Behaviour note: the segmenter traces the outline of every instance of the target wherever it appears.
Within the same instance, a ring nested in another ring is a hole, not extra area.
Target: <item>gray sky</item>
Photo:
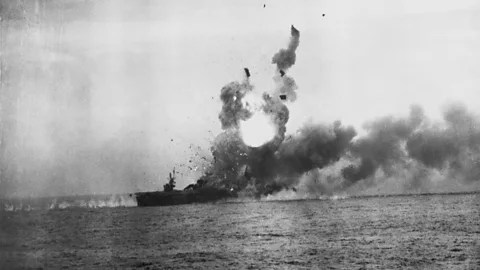
[[[270,91],[275,68],[271,63],[272,55],[287,44],[291,23],[302,32],[296,65],[288,72],[296,79],[298,86],[298,100],[290,106],[291,118],[287,127],[290,133],[307,120],[329,122],[339,119],[344,123],[359,127],[366,121],[388,114],[406,114],[411,103],[421,104],[430,117],[439,117],[441,107],[448,101],[460,101],[479,114],[480,90],[480,1],[409,1],[354,0],[346,1],[66,1],[55,10],[43,10],[40,3],[25,11],[29,17],[44,16],[42,20],[26,24],[26,18],[17,19],[24,24],[12,22],[5,32],[7,37],[2,53],[10,66],[19,67],[9,76],[14,79],[9,87],[22,94],[15,99],[18,108],[12,115],[21,123],[17,130],[25,162],[19,159],[18,164],[35,164],[33,156],[45,161],[59,153],[53,151],[58,142],[47,134],[52,130],[51,122],[61,123],[61,138],[70,137],[69,132],[79,133],[78,126],[88,117],[90,128],[83,144],[135,150],[148,156],[139,158],[149,175],[144,179],[118,185],[114,173],[83,174],[83,180],[74,179],[75,172],[66,173],[75,181],[87,182],[80,192],[120,192],[141,189],[160,188],[172,167],[186,162],[196,152],[189,149],[190,144],[198,145],[208,153],[209,141],[221,131],[218,116],[221,106],[218,96],[222,86],[231,81],[242,79],[244,66],[252,72],[252,81],[259,91]],[[178,179],[178,186],[182,187],[194,181],[200,172],[179,168],[184,175]],[[65,89],[78,89],[83,83],[88,90],[88,109],[83,109],[82,98]],[[18,185],[33,193],[44,182],[17,180]],[[76,193],[76,185],[68,185],[60,193]],[[81,142],[64,143],[63,151]],[[60,83],[58,92],[52,92],[51,85]],[[55,98],[74,101],[63,103]],[[1,14],[4,22],[7,14]],[[58,104],[66,106],[62,111]]]

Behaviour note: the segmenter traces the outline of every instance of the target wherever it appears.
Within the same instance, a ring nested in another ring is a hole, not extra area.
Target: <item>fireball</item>
[[[265,104],[265,102],[259,94],[254,92],[250,92],[245,95],[241,101],[244,108],[248,110],[252,113],[259,111],[260,111]]]
[[[251,118],[245,121],[240,121],[240,133],[245,144],[252,147],[258,147],[270,141],[275,137],[276,131],[271,119],[268,115],[261,111],[255,112]]]

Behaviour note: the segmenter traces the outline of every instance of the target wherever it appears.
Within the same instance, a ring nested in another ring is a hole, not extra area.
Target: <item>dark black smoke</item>
[[[352,127],[344,128],[338,121],[331,126],[317,125],[306,125],[295,135],[285,138],[286,126],[289,119],[289,109],[276,94],[280,93],[288,95],[288,101],[295,101],[297,87],[293,78],[284,74],[295,62],[295,52],[299,43],[299,31],[292,26],[291,32],[292,36],[288,48],[280,50],[274,57],[273,61],[282,75],[273,77],[278,86],[273,97],[266,92],[262,96],[264,104],[262,108],[263,112],[271,116],[272,121],[276,128],[276,135],[271,141],[257,148],[247,146],[242,140],[239,130],[239,123],[250,118],[252,114],[243,104],[242,99],[254,88],[249,84],[248,77],[243,83],[233,82],[228,84],[222,88],[220,98],[223,104],[219,117],[224,131],[218,135],[212,146],[214,162],[206,175],[210,176],[209,182],[226,188],[243,189],[249,184],[254,185],[256,190],[259,194],[274,190],[291,187],[297,184],[299,177],[303,174],[315,168],[322,168],[336,162],[347,150],[351,140],[357,134]]]
[[[420,162],[429,168],[442,170],[443,169],[449,169],[449,173],[452,177],[459,178],[466,181],[475,181],[480,179],[480,122],[478,117],[468,112],[466,107],[461,104],[451,104],[444,112],[443,117],[445,124],[442,126],[429,126],[419,131],[407,141],[407,147],[410,157]]]
[[[399,161],[403,161],[406,155],[402,148],[402,144],[421,123],[424,116],[422,108],[414,105],[411,109],[410,116],[406,119],[396,119],[392,117],[385,117],[364,125],[368,135],[353,142],[350,146],[349,157],[360,160],[358,165],[350,164],[342,170],[343,177],[351,184],[368,177],[375,173],[380,166],[388,175],[392,170],[392,166],[396,165]]]
[[[401,175],[409,177],[411,187],[422,186],[422,182],[428,182],[429,175],[435,172],[442,174],[450,181],[455,181],[460,184],[480,180],[480,172],[479,168],[480,162],[480,119],[467,111],[466,106],[459,104],[450,104],[443,113],[443,123],[434,123],[425,116],[420,106],[412,106],[409,118],[399,118],[387,117],[379,119],[365,126],[368,133],[352,143],[347,156],[353,162],[341,170],[344,181],[343,185],[347,187],[361,180],[372,178],[379,169],[388,177]]]
[[[355,130],[351,127],[346,128],[341,126],[340,122],[335,122],[332,126],[314,125],[307,125],[300,129],[298,133],[283,142],[275,154],[277,158],[276,168],[269,168],[276,172],[279,177],[295,181],[303,174],[315,168],[322,168],[331,164],[339,160],[345,153],[349,146],[352,139],[356,134]]]
[[[239,122],[247,120],[254,114],[244,107],[242,100],[253,88],[247,77],[243,83],[232,82],[222,88],[220,98],[223,104],[219,117],[224,131],[216,137],[212,147],[214,161],[202,179],[213,185],[243,191],[257,196],[295,187],[304,179],[308,181],[304,185],[308,190],[327,194],[344,191],[363,181],[366,185],[381,184],[381,179],[372,180],[379,173],[385,179],[406,178],[404,185],[406,189],[426,190],[429,186],[428,179],[434,174],[445,174],[453,181],[472,182],[480,179],[480,120],[460,104],[452,104],[445,110],[442,123],[434,123],[426,117],[422,108],[417,105],[411,106],[409,115],[405,117],[386,116],[364,124],[366,134],[359,137],[353,127],[344,127],[338,121],[330,125],[308,123],[294,134],[286,136],[286,125],[289,119],[289,109],[277,95],[287,95],[289,101],[295,101],[297,87],[294,79],[286,75],[286,71],[295,63],[296,57],[295,52],[299,43],[299,31],[292,26],[292,36],[288,48],[280,50],[273,58],[279,74],[273,78],[277,86],[273,96],[263,93],[263,112],[271,116],[272,121],[276,127],[276,136],[270,141],[259,147],[250,147],[243,142],[239,128]]]

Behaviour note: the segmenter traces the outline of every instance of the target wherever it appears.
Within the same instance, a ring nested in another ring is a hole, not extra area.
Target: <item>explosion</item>
[[[240,133],[242,137],[244,143],[252,147],[259,147],[263,145],[274,138],[276,132],[274,127],[268,115],[262,112],[256,112],[251,118],[240,123]]]
[[[250,92],[242,98],[242,106],[250,113],[251,117],[245,120],[242,120],[239,125],[240,134],[244,143],[249,146],[254,147],[259,147],[272,140],[276,133],[275,127],[270,116],[264,112],[266,104],[265,100],[251,92]]]
[[[259,194],[267,193],[294,186],[302,174],[314,168],[321,168],[336,160],[345,151],[345,147],[355,134],[352,128],[345,129],[338,123],[330,127],[321,126],[307,127],[299,131],[298,136],[285,139],[286,125],[289,118],[289,111],[284,101],[295,102],[297,86],[293,78],[286,75],[286,71],[293,66],[296,60],[296,51],[299,44],[300,32],[292,25],[291,30],[291,38],[287,49],[282,49],[272,57],[272,63],[276,65],[276,74],[273,78],[275,85],[273,95],[266,92],[261,95],[257,94],[249,81],[250,72],[246,69],[246,78],[242,83],[234,82],[228,84],[222,88],[220,97],[223,103],[222,110],[219,115],[224,132],[218,135],[212,146],[212,150],[215,161],[204,178],[209,178],[209,183],[230,189],[242,190],[249,186]]]
[[[298,87],[294,79],[285,73],[296,63],[296,51],[299,46],[300,32],[292,25],[290,41],[286,49],[282,49],[273,56],[272,63],[276,65],[276,73],[273,78],[274,86],[271,94],[266,92],[259,95],[249,81],[250,73],[247,68],[244,82],[231,82],[221,89],[220,98],[223,104],[219,117],[223,131],[216,137],[211,148],[214,160],[201,179],[204,184],[259,196],[273,193],[285,189],[305,188],[309,192],[319,192],[323,194],[332,194],[346,190],[360,183],[364,186],[381,185],[379,179],[386,181],[396,181],[401,178],[401,185],[406,189],[424,190],[431,186],[434,176],[444,175],[452,181],[460,180],[465,183],[480,180],[480,121],[461,105],[452,105],[444,114],[445,125],[432,124],[425,116],[421,107],[412,105],[409,117],[404,118],[384,117],[368,123],[364,127],[367,131],[366,135],[358,137],[354,127],[345,127],[338,121],[330,125],[307,123],[293,135],[286,136],[286,124],[289,119],[288,103],[296,101]]]

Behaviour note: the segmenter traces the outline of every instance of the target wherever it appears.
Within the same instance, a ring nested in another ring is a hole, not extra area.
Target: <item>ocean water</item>
[[[112,204],[107,207],[90,208],[88,204],[79,203],[79,207],[55,207],[39,209],[18,210],[23,208],[6,205],[0,213],[0,269],[203,269],[480,269],[480,194],[403,196],[329,199],[222,203],[140,208],[125,204]]]

